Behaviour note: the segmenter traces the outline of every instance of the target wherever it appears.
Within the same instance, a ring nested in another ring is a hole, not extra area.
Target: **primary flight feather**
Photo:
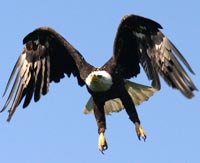
[[[188,98],[194,97],[193,91],[198,90],[182,65],[192,73],[195,74],[186,60],[179,51],[159,29],[162,29],[161,25],[154,21],[137,15],[128,15],[123,17],[117,31],[116,37],[114,41],[113,54],[109,60],[101,67],[97,68],[89,64],[83,57],[70,43],[54,30],[48,27],[42,27],[37,29],[30,33],[24,38],[23,42],[25,46],[14,67],[6,87],[4,96],[13,78],[15,79],[9,95],[2,111],[5,110],[12,101],[11,107],[9,111],[8,121],[10,121],[18,105],[23,101],[23,107],[27,107],[33,97],[36,102],[40,100],[41,96],[47,94],[49,89],[49,83],[53,81],[58,83],[66,74],[69,78],[72,75],[77,78],[78,83],[81,87],[85,85],[91,97],[86,106],[84,112],[87,113],[93,112],[97,121],[99,137],[98,147],[101,152],[107,149],[107,145],[104,133],[106,128],[105,115],[113,111],[117,112],[124,108],[129,116],[130,120],[135,124],[137,134],[139,139],[141,138],[146,139],[146,134],[140,125],[140,121],[135,106],[148,99],[155,92],[161,88],[160,83],[159,76],[163,77],[167,84],[173,88],[180,90],[182,94]],[[148,79],[152,81],[152,87],[142,85],[129,81],[130,78],[135,77],[140,73],[140,66],[142,66],[147,75]]]

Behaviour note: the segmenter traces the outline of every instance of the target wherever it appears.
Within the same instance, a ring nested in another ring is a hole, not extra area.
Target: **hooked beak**
[[[97,78],[95,74],[94,73],[91,77],[91,82],[96,82],[97,80]]]

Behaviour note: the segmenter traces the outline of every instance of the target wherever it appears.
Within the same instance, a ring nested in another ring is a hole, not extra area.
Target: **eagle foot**
[[[141,138],[145,141],[147,136],[146,136],[145,132],[142,128],[139,123],[136,122],[135,125],[136,132],[139,140],[141,140]]]
[[[102,152],[108,149],[108,146],[105,138],[104,133],[100,133],[99,137],[98,146],[99,150],[103,153],[101,154],[105,154]]]

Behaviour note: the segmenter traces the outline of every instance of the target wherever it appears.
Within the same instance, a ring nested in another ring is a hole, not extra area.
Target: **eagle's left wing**
[[[180,90],[185,96],[189,98],[193,97],[193,90],[197,90],[197,89],[183,67],[180,62],[181,61],[190,72],[194,74],[193,70],[185,59],[181,54],[177,48],[171,43],[159,29],[162,28],[158,23],[154,21],[140,16],[132,15],[128,15],[123,18],[119,26],[115,40],[114,45],[114,52],[113,56],[111,60],[115,60],[116,64],[115,71],[116,73],[120,73],[125,78],[130,78],[140,73],[140,63],[145,71],[147,75],[149,80],[152,80],[152,84],[155,88],[160,89],[160,83],[158,73],[162,76],[169,86]]]

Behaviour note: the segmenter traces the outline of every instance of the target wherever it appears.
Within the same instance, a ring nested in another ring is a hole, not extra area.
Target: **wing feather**
[[[36,62],[37,66],[36,66],[35,81],[35,86],[34,97],[34,101],[37,102],[40,98],[41,94],[41,90],[43,87],[44,81],[43,76],[43,72],[42,74],[43,70],[43,67],[42,62],[44,59],[44,58]]]
[[[180,52],[174,45],[160,30],[162,27],[158,23],[154,21],[140,16],[132,15],[128,15],[123,18],[119,26],[115,40],[114,45],[114,51],[112,59],[114,59],[117,63],[115,69],[116,72],[120,72],[124,78],[128,78],[136,76],[140,73],[140,68],[140,63],[146,73],[149,80],[152,80],[152,86],[155,88],[160,89],[160,83],[158,74],[160,74],[169,86],[180,90],[186,97],[191,98],[193,97],[193,91],[197,89],[189,76],[183,67],[183,64],[193,75],[194,72],[187,61]]]
[[[45,70],[44,76],[45,74],[44,79],[44,84],[42,92],[43,95],[47,94],[49,86],[50,78],[50,56],[47,56],[45,62],[45,66],[44,64],[45,68],[44,70]]]
[[[87,66],[87,64],[82,56],[70,43],[65,40],[62,36],[52,29],[48,27],[42,27],[35,30],[29,34],[24,38],[23,42],[25,46],[14,67],[11,74],[5,89],[4,94],[5,95],[12,80],[15,76],[15,81],[14,82],[5,104],[1,111],[5,110],[11,101],[13,99],[9,113],[8,120],[9,122],[17,107],[21,102],[24,98],[23,106],[25,109],[30,103],[33,96],[35,102],[40,100],[41,96],[47,94],[49,89],[49,84],[51,81],[58,82],[67,74],[68,78],[72,74],[76,77],[80,86],[84,86],[84,82],[80,75],[79,70],[83,67],[78,67],[79,65],[83,66]]]
[[[12,116],[14,113],[19,103],[21,95],[22,95],[24,86],[23,85],[21,81],[18,87],[14,98],[13,103],[10,109],[9,110],[9,115],[7,121],[10,121]]]
[[[13,96],[17,86],[19,79],[19,71],[16,77],[13,85],[8,97],[5,104],[4,105],[4,106],[1,111],[2,113],[4,111],[10,102]]]
[[[33,71],[29,71],[29,75],[28,79],[26,83],[27,87],[24,89],[23,94],[21,98],[22,101],[23,97],[25,97],[24,103],[23,104],[23,108],[26,108],[30,103],[33,96],[35,85],[34,86],[35,81],[34,83],[34,77],[33,79],[34,74]],[[21,102],[20,100],[19,104]]]
[[[22,53],[22,56],[21,54],[17,61],[12,71],[9,79],[6,86],[5,91],[4,90],[3,97],[5,95],[10,84],[17,70],[23,63],[25,59],[25,53]]]

